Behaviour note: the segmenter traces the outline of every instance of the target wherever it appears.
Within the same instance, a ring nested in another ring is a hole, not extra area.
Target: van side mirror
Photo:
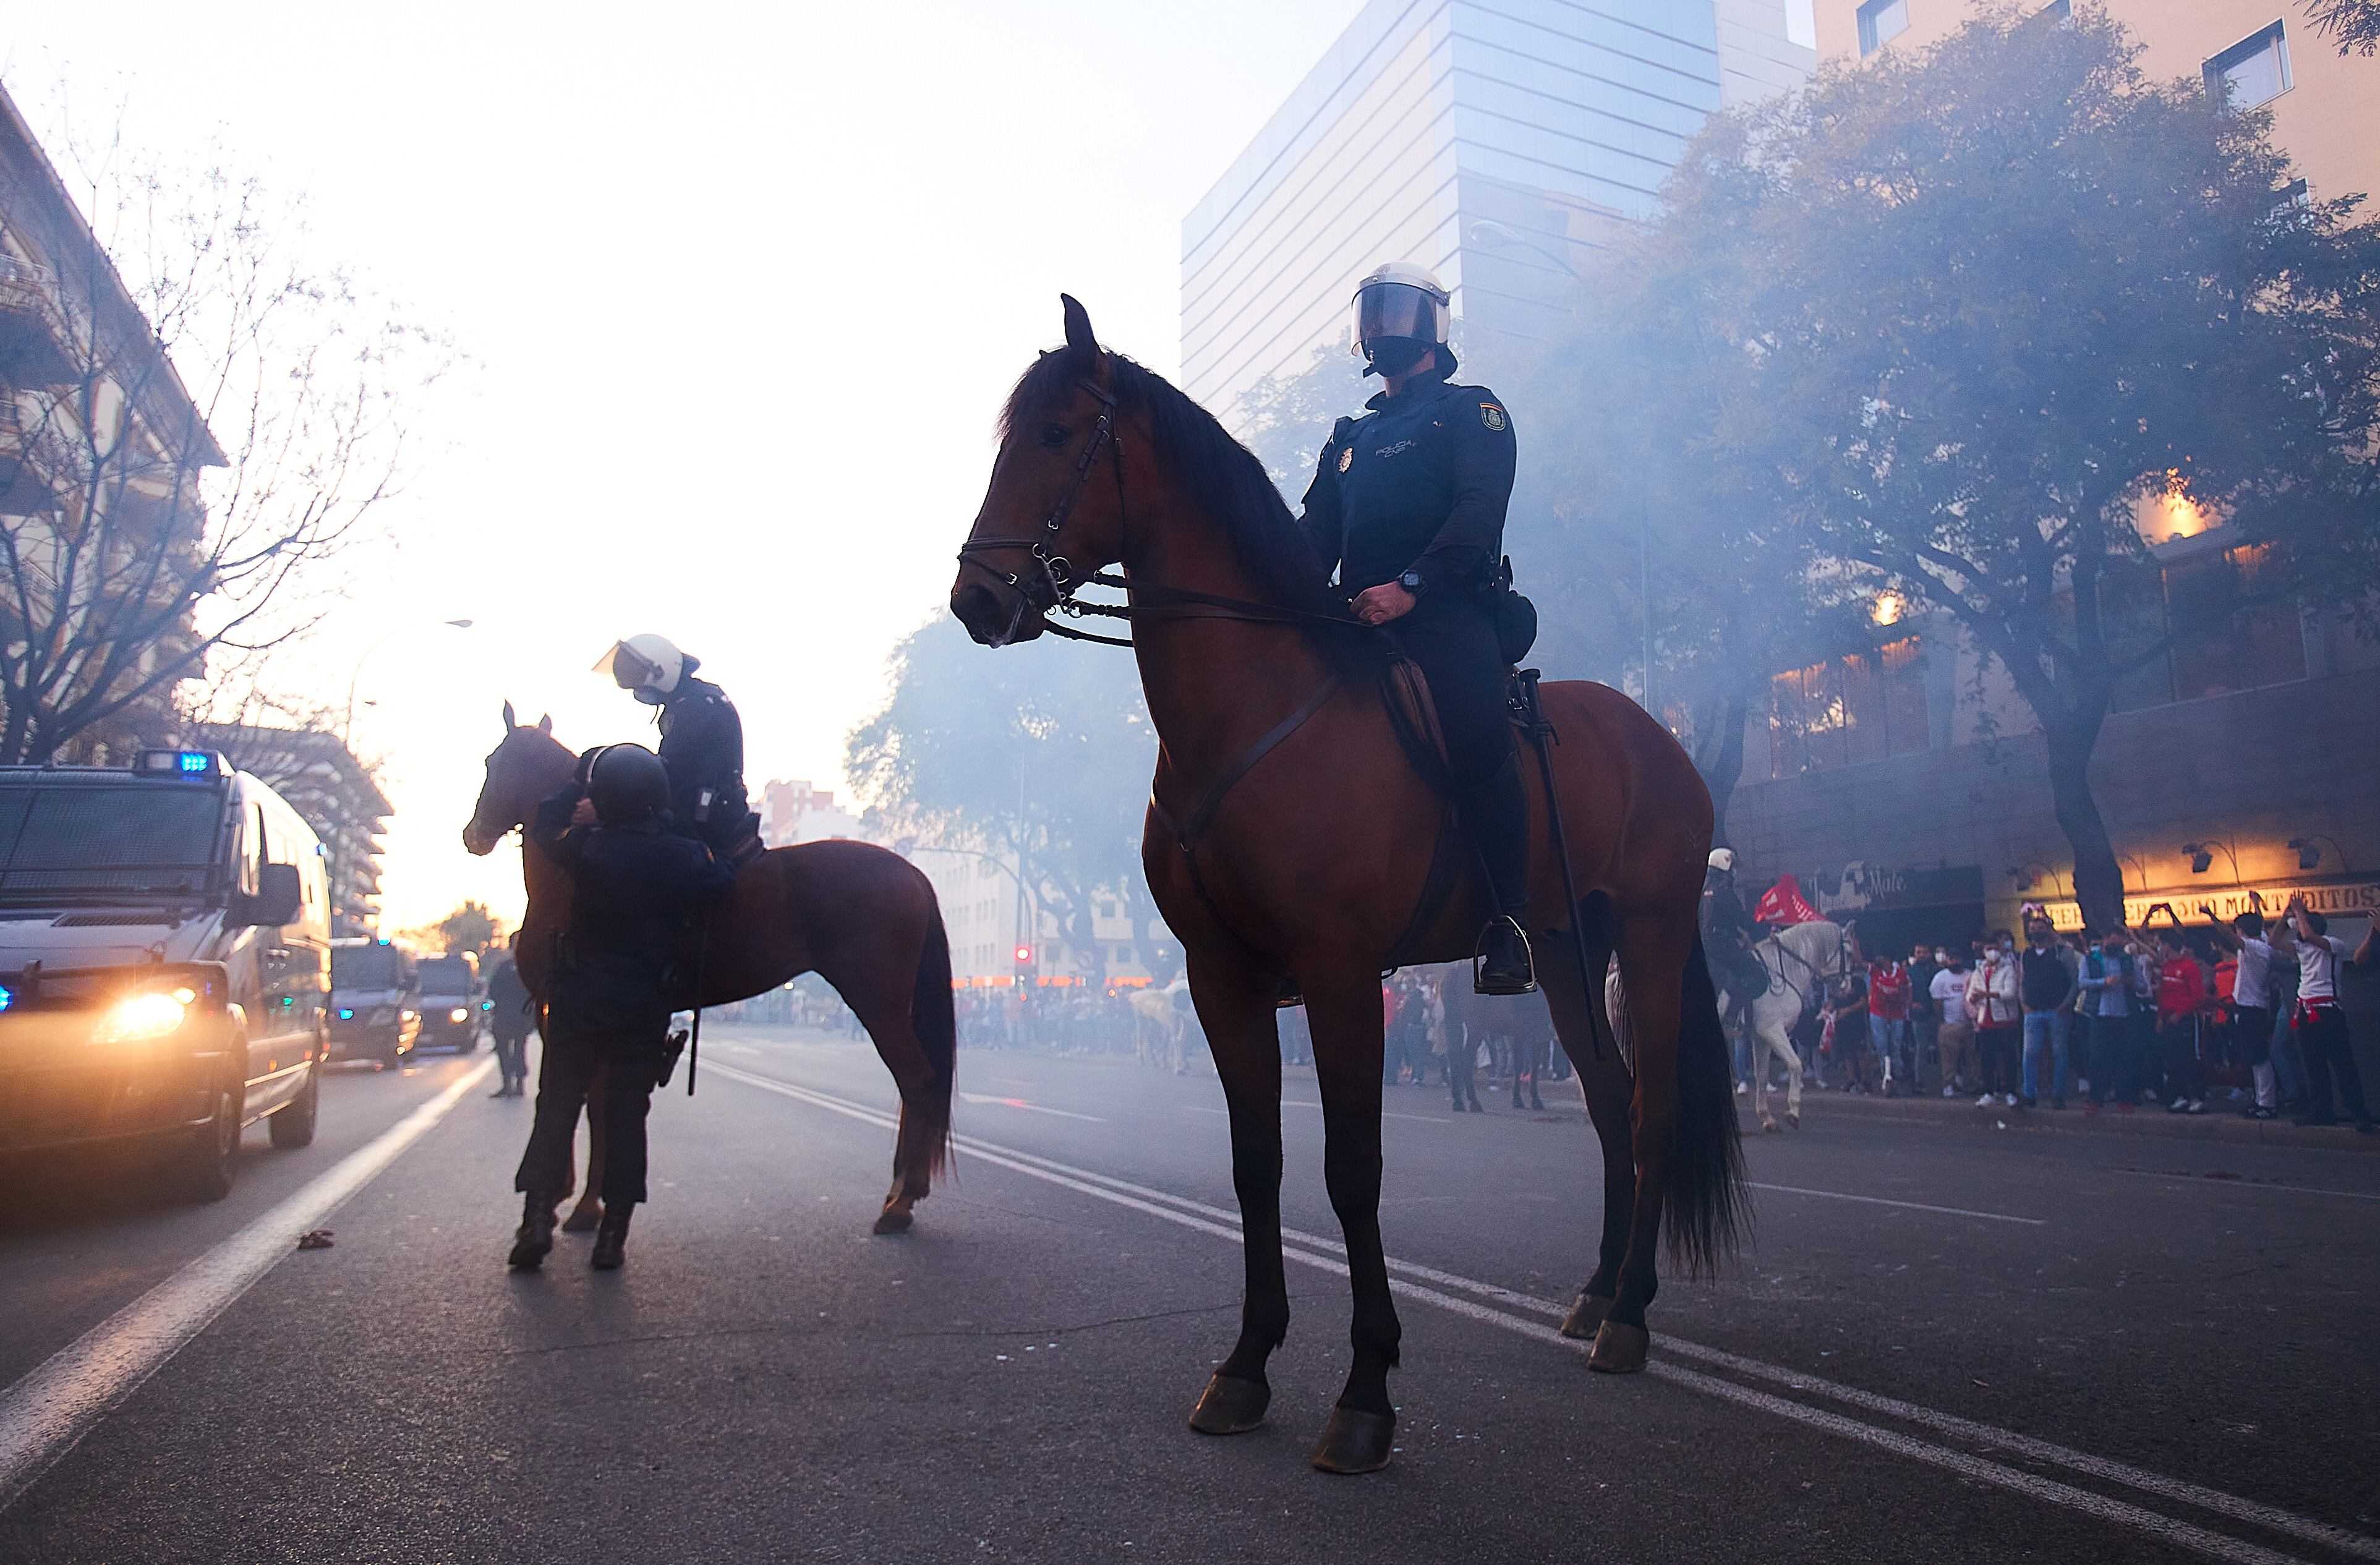
[[[258,867],[258,891],[248,899],[241,922],[250,926],[277,928],[295,921],[299,914],[302,899],[298,867],[295,865],[266,863]]]

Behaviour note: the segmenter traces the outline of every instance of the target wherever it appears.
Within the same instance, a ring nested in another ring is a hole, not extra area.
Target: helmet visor
[[[1434,294],[1413,285],[1392,282],[1375,282],[1360,289],[1354,301],[1356,339],[1361,344],[1386,337],[1413,339],[1439,346],[1447,341],[1448,308]]]
[[[654,684],[659,679],[662,670],[623,641],[617,643],[598,661],[591,672],[610,675],[621,689],[632,691]]]

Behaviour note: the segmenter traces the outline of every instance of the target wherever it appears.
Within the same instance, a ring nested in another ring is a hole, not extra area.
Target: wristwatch
[[[1426,589],[1426,580],[1417,570],[1408,569],[1398,577],[1398,584],[1412,596],[1417,599]]]

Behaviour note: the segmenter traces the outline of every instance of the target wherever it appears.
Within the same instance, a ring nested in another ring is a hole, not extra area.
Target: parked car
[[[484,1020],[483,993],[476,956],[467,952],[422,960],[418,964],[420,1024],[417,1048],[445,1047],[465,1054],[476,1049]]]
[[[331,954],[331,1046],[333,1059],[370,1061],[392,1070],[415,1048],[420,1028],[419,993],[414,957],[383,939],[352,938],[333,941]]]
[[[190,1197],[215,1200],[228,1192],[243,1128],[264,1118],[274,1146],[303,1147],[313,1138],[327,1039],[329,900],[326,857],[311,829],[272,788],[207,751],[146,750],[129,769],[67,766],[0,768],[0,1154],[20,1158],[86,1146],[164,1153],[167,1177]]]

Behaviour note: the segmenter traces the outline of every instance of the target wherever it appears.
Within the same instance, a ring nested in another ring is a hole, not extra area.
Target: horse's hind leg
[[[928,1106],[941,1085],[917,1029],[913,998],[915,974],[892,971],[898,964],[881,959],[881,951],[898,944],[890,941],[859,968],[828,976],[851,1008],[894,1079],[902,1102],[891,1184],[873,1230],[880,1234],[906,1231],[914,1223],[913,1206],[930,1192],[930,1172],[941,1130]]]
[[[1232,1352],[1211,1377],[1189,1419],[1192,1429],[1213,1436],[1244,1433],[1260,1426],[1270,1398],[1265,1365],[1286,1334],[1289,1311],[1281,1235],[1280,1184],[1281,1176],[1281,1061],[1274,1001],[1279,981],[1237,954],[1220,961],[1191,954],[1192,995],[1223,1088],[1230,1117],[1233,1183],[1244,1226],[1245,1290],[1242,1328]]]
[[[1678,1107],[1677,1065],[1682,1012],[1684,969],[1691,948],[1692,924],[1641,914],[1627,920],[1619,953],[1628,1005],[1636,1071],[1631,1139],[1636,1161],[1636,1178],[1627,1245],[1611,1308],[1597,1332],[1588,1366],[1603,1372],[1624,1373],[1642,1369],[1649,1342],[1645,1313],[1658,1292],[1657,1258],[1660,1227],[1675,1150]]]
[[[1625,1251],[1634,1200],[1634,1168],[1631,1151],[1629,1110],[1633,1087],[1606,1010],[1603,974],[1609,963],[1609,946],[1590,922],[1587,958],[1596,977],[1583,984],[1575,975],[1575,959],[1567,947],[1544,952],[1540,964],[1544,991],[1565,1051],[1572,1062],[1600,1146],[1604,1165],[1603,1220],[1597,1268],[1581,1290],[1560,1328],[1565,1336],[1591,1340],[1610,1308]]]
[[[1346,1383],[1310,1459],[1322,1471],[1342,1474],[1371,1473],[1388,1465],[1392,1448],[1396,1416],[1387,1390],[1388,1372],[1398,1364],[1401,1331],[1388,1280],[1378,1214],[1381,1184],[1381,1111],[1384,1035],[1378,983],[1372,972],[1360,970],[1305,983],[1326,1131],[1325,1172],[1327,1188],[1345,1241],[1354,1304],[1351,1339],[1354,1355]]]

